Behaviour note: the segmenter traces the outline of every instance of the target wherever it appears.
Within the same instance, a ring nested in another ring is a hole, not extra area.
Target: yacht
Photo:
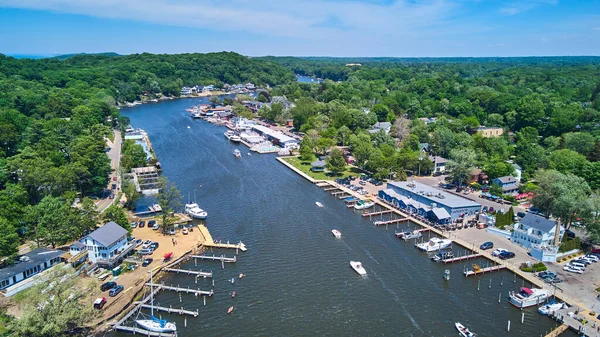
[[[162,210],[161,206],[158,204],[156,203],[150,206],[148,206],[149,211],[154,212],[161,212]]]
[[[472,337],[476,335],[470,331],[470,330],[460,323],[456,321],[455,326],[457,330],[458,330],[460,335],[464,337]]]
[[[236,142],[236,143],[241,141],[241,137],[238,135],[235,134],[233,135],[229,138],[230,141],[235,142]]]
[[[339,239],[340,237],[341,239],[341,232],[336,229],[334,229],[333,228],[332,233],[335,237]]]
[[[415,230],[411,232],[408,232],[408,234],[403,235],[402,239],[403,239],[406,241],[410,239],[417,239],[421,237],[422,237],[422,233],[418,230]]]
[[[236,148],[233,152],[233,154],[236,158],[240,158],[241,156],[241,154],[239,150],[237,149]]]
[[[144,329],[149,331],[161,333],[167,333],[176,332],[176,325],[174,322],[170,322],[154,317],[153,312],[153,293],[152,272],[152,268],[150,271],[150,303],[151,315],[150,319],[137,319],[136,317],[135,323]],[[138,315],[139,318],[141,311]]]
[[[372,207],[376,204],[374,202],[370,201],[366,201],[360,200],[354,205],[354,209],[358,210],[367,209]]]
[[[442,239],[435,237],[436,238],[432,238],[427,242],[416,244],[416,247],[424,251],[428,252],[432,252],[448,248],[452,244],[452,240],[448,239]]]
[[[446,252],[441,252],[431,257],[432,260],[436,262],[439,262],[448,259],[453,258],[454,256],[452,251],[444,251]]]
[[[200,208],[197,203],[193,202],[189,202],[191,203],[186,203],[185,208],[186,213],[191,216],[191,217],[196,219],[205,220],[207,217],[207,212]]]
[[[366,275],[367,273],[365,269],[363,267],[361,262],[354,261],[350,261],[350,264],[353,269],[360,275]]]
[[[555,311],[566,308],[567,306],[564,302],[556,303],[555,304],[552,300],[551,302],[538,308],[538,313],[542,314],[543,315],[552,315]]]
[[[509,293],[509,298],[510,303],[519,308],[528,307],[538,305],[542,303],[551,296],[551,292],[549,290],[536,288],[532,289],[524,287],[522,287],[518,293],[512,292]]]

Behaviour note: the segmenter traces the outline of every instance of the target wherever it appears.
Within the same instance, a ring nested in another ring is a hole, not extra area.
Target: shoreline
[[[484,258],[494,263],[494,265],[501,265],[511,272],[537,287],[542,289],[546,289],[552,291],[554,298],[562,301],[573,307],[579,308],[580,315],[588,317],[588,321],[599,321],[594,317],[586,314],[593,311],[582,303],[579,299],[567,296],[562,289],[558,289],[561,293],[556,293],[556,289],[550,285],[546,288],[546,284],[539,279],[535,277],[535,274],[522,272],[517,266],[493,256],[485,250],[480,250],[478,246],[473,243],[470,243],[450,232],[444,232],[425,223],[391,206],[375,195],[361,195],[331,180],[317,180],[309,176],[283,159],[291,157],[276,157],[276,160],[283,164],[290,169],[313,184],[326,183],[343,191],[361,200],[370,199],[378,205],[397,214],[407,218],[410,221],[446,239],[450,239],[455,243],[464,248],[470,250],[475,254],[479,254]],[[565,323],[561,323],[557,329],[558,329]],[[577,331],[574,327],[570,327],[572,330]],[[547,317],[553,319],[551,315]]]
[[[242,93],[232,92],[230,93],[222,91],[212,91],[208,92],[197,93],[192,95],[178,96],[162,96],[158,98],[142,100],[132,102],[116,103],[115,105],[117,109],[134,107],[138,105],[153,103],[159,103],[163,101],[182,99],[189,98],[199,98],[216,96],[235,95],[249,95],[253,93]]]

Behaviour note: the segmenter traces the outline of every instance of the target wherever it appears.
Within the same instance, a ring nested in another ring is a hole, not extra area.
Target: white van
[[[574,262],[573,261],[569,262],[569,264],[570,266],[578,269],[585,270],[586,266],[583,264],[578,262]]]

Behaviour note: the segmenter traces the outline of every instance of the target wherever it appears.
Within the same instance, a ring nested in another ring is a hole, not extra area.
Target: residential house
[[[422,121],[427,125],[431,123],[432,123],[436,122],[437,118],[433,117],[429,118],[417,118]]]
[[[111,221],[86,236],[82,241],[86,246],[88,253],[88,259],[92,262],[110,269],[114,266],[130,252],[131,252],[136,245],[128,243],[127,237],[129,232],[116,223]]]
[[[428,153],[429,151],[429,143],[419,143],[419,148],[420,152],[424,153]]]
[[[389,133],[391,129],[392,124],[389,122],[376,122],[368,132],[372,134],[379,132],[380,130],[384,130],[385,133]]]
[[[69,246],[68,262],[72,264],[74,268],[84,262],[87,258],[88,254],[86,247],[82,242],[76,241]]]
[[[470,133],[473,134],[479,134],[486,138],[498,137],[502,136],[504,132],[503,128],[499,127],[487,127],[481,126],[483,127],[479,127],[470,129]]]
[[[250,83],[246,83],[245,86],[246,89],[249,90],[255,90],[256,88],[254,84]]]
[[[209,86],[204,86],[203,88],[203,92],[208,92],[213,91],[215,90],[215,86],[213,85],[207,85]]]
[[[477,167],[476,169],[473,169],[470,175],[469,183],[470,182],[475,182],[480,184],[484,184],[484,185],[488,183],[488,178],[487,174]]]
[[[181,89],[180,94],[183,96],[192,94],[192,88],[186,86]]]
[[[430,160],[434,163],[433,170],[434,173],[437,172],[443,173],[446,169],[445,167],[448,160],[442,157],[438,156],[430,156],[429,159]]]
[[[325,168],[326,164],[324,160],[318,160],[311,163],[311,171],[316,172],[323,172]]]
[[[519,184],[521,182],[522,174],[522,169],[519,165],[515,163],[511,163],[515,170],[515,175],[514,173],[515,178]]]
[[[254,113],[256,113],[262,108],[263,104],[262,102],[256,101],[243,101],[242,104],[252,111]]]
[[[48,269],[62,261],[61,256],[65,253],[62,251],[41,247],[23,255],[11,266],[0,269],[0,289],[5,289],[13,286],[25,280],[33,277],[43,271]],[[25,286],[12,293],[15,293],[26,288]]]
[[[553,246],[556,227],[556,222],[540,216],[528,213],[516,224],[511,236],[511,241],[512,241],[529,249],[532,245]],[[561,225],[560,234],[560,239],[564,234],[565,230]]]
[[[492,184],[496,184],[500,186],[502,188],[503,194],[517,195],[519,188],[519,184],[515,177],[511,176],[505,176],[503,177],[496,178],[492,180]]]

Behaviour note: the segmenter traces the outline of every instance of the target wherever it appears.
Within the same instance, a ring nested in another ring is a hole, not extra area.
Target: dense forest
[[[11,58],[0,54],[0,257],[14,257],[20,242],[31,239],[41,245],[56,246],[77,238],[85,231],[95,226],[98,218],[93,201],[87,197],[95,197],[106,187],[111,169],[106,153],[106,138],[113,138],[112,128],[117,127],[120,119],[115,103],[139,99],[141,95],[179,96],[181,86],[252,82],[258,85],[275,85],[295,81],[292,72],[270,61],[253,59],[232,53],[210,54],[158,55],[145,54],[124,56],[114,55],[71,55],[64,57],[33,60]],[[70,207],[76,198],[82,199],[81,207]],[[104,216],[110,218],[114,213],[111,208]]]

